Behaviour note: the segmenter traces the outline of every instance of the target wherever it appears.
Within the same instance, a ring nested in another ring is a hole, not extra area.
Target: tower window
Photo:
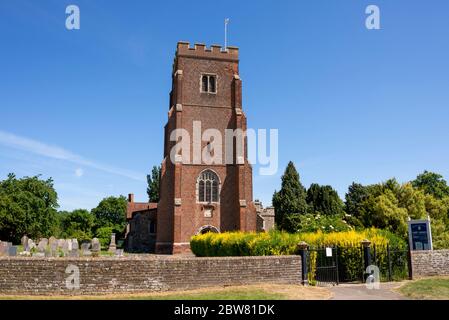
[[[217,91],[217,83],[216,79],[217,77],[216,75],[208,74],[203,74],[201,77],[201,92],[204,93],[214,93],[214,95]]]
[[[197,182],[197,186],[198,202],[219,202],[219,179],[216,173],[210,170],[205,170],[199,175]]]

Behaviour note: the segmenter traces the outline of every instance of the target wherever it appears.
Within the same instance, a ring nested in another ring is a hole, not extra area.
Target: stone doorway
[[[210,232],[216,233],[220,233],[220,231],[215,227],[211,225],[204,225],[206,226],[202,226],[198,231],[197,234],[204,234]]]

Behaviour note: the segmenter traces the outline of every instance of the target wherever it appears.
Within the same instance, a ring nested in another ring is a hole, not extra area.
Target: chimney
[[[128,202],[133,203],[134,201],[134,194],[130,193],[128,196]]]

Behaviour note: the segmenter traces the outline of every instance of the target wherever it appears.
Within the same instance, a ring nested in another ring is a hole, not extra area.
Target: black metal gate
[[[339,281],[338,270],[338,251],[337,247],[329,247],[325,248],[309,248],[308,253],[308,260],[307,258],[308,266],[308,282],[310,285],[323,286],[338,285]]]
[[[379,247],[375,245],[371,248],[371,254],[372,264],[378,267],[380,276],[380,281],[399,281],[407,279],[411,279],[412,274],[410,256],[410,252],[408,247],[402,248],[390,247],[388,244],[384,247]]]
[[[379,246],[373,246],[366,248],[362,246],[334,247],[310,247],[305,252],[306,263],[307,267],[303,276],[307,277],[307,281],[310,285],[323,286],[337,285],[341,282],[363,283],[369,275],[375,276],[375,281],[385,282],[386,281],[399,281],[411,278],[412,273],[411,266],[410,252],[408,247],[390,247],[389,245]]]

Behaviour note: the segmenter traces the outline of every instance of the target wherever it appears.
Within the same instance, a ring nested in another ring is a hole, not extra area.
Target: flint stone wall
[[[411,253],[413,278],[416,278],[432,276],[449,276],[449,250],[427,250],[423,251],[412,251]]]

